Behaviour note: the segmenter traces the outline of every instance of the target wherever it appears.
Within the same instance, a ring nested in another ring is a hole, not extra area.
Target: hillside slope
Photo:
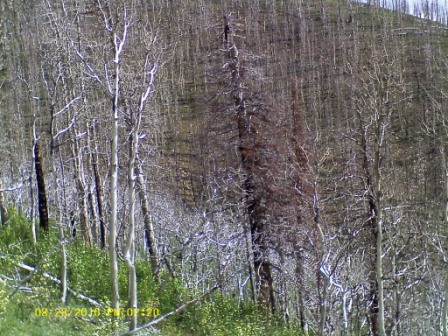
[[[310,334],[375,335],[446,335],[448,313],[447,232],[448,170],[447,166],[448,28],[441,24],[357,2],[292,0],[272,1],[96,1],[38,1],[26,4],[1,0],[0,117],[0,177],[5,188],[0,198],[0,207],[12,206],[26,215],[37,228],[37,242],[46,241],[44,210],[50,214],[49,231],[68,247],[68,270],[74,258],[70,246],[76,241],[106,250],[114,240],[118,244],[108,255],[118,255],[120,273],[132,272],[132,263],[150,259],[155,288],[161,278],[171,280],[197,297],[219,283],[222,294],[242,302],[254,302],[264,314],[278,316],[283,324]],[[0,273],[12,279],[10,285],[17,285],[25,275],[12,276],[11,264]],[[113,159],[114,120],[117,124],[117,167]],[[109,236],[117,215],[115,240]],[[136,276],[140,289],[146,285]],[[117,176],[117,189],[110,181]]]

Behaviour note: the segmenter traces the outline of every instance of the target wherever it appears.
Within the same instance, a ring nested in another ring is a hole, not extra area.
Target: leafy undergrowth
[[[299,336],[304,335],[299,330],[299,326],[294,324],[287,327],[280,317],[270,316],[269,317],[262,313],[257,306],[251,303],[243,302],[239,302],[233,298],[229,298],[221,294],[218,294],[199,305],[193,307],[185,313],[171,321],[164,329],[170,332],[166,335],[181,336],[257,336]]]
[[[70,318],[64,319],[52,317],[40,317],[35,315],[35,306],[39,306],[39,298],[31,297],[22,293],[18,293],[11,299],[6,304],[2,303],[2,312],[0,315],[0,335],[21,336],[47,336],[80,335],[99,335],[94,325],[79,320],[74,318]],[[3,285],[0,291],[5,290]]]
[[[119,334],[127,331],[127,309],[123,308],[119,317],[114,318],[110,306],[109,298],[110,288],[108,258],[106,251],[93,247],[88,247],[80,242],[73,242],[67,245],[69,287],[74,290],[100,303],[100,308],[70,293],[65,304],[61,302],[59,285],[47,277],[50,275],[58,278],[61,262],[60,247],[55,231],[45,235],[40,233],[38,243],[33,244],[29,221],[24,216],[10,208],[10,222],[0,227],[0,335],[19,336],[96,335],[100,336]],[[182,336],[252,336],[265,335],[300,336],[299,328],[295,326],[286,327],[282,320],[273,316],[267,317],[252,303],[242,302],[229,298],[222,294],[217,294],[207,300],[168,320],[158,327],[162,331],[159,335]],[[193,298],[191,291],[165,273],[161,274],[163,284],[161,288],[153,280],[152,272],[148,261],[140,260],[136,263],[139,291],[138,296],[141,307],[146,307],[140,312],[139,325],[146,323],[158,315],[169,312],[186,300]],[[122,299],[127,297],[127,277],[125,264],[121,264],[119,277]],[[23,264],[33,267],[40,265],[39,270],[32,275],[28,281],[22,281],[31,273],[18,264]],[[126,304],[123,299],[120,305],[125,308]],[[10,297],[20,283],[20,288]],[[147,330],[139,334],[149,335]]]

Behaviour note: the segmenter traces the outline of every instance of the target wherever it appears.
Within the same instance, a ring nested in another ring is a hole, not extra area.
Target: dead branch
[[[215,285],[202,295],[199,297],[189,301],[172,311],[154,320],[135,329],[126,333],[118,335],[116,336],[128,336],[133,335],[138,332],[148,328],[152,328],[155,324],[156,325],[172,316],[184,310],[190,306],[198,302],[202,301],[214,292],[219,288],[219,284],[215,284]]]

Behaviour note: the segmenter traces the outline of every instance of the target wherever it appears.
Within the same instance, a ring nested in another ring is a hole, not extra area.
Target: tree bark
[[[234,43],[229,50],[230,61],[229,66],[231,73],[232,96],[234,101],[236,112],[239,143],[238,149],[241,159],[241,163],[245,176],[243,184],[247,208],[252,244],[252,251],[254,259],[254,267],[256,278],[256,285],[261,295],[261,300],[266,306],[267,311],[275,312],[275,303],[271,267],[266,257],[267,250],[265,242],[266,237],[265,226],[262,219],[261,195],[257,193],[254,181],[255,167],[256,163],[254,146],[253,131],[246,109],[246,103],[242,86],[242,80],[240,74],[240,66],[239,51]]]
[[[130,148],[129,153],[128,176],[129,202],[129,222],[126,247],[125,250],[125,262],[128,269],[128,308],[137,309],[137,282],[135,264],[135,183],[135,177],[134,173],[135,161],[138,145],[138,131],[140,122],[138,120],[134,126],[133,124],[133,129],[129,137],[129,144]],[[129,332],[133,330],[137,327],[137,314],[133,314],[130,318]]]
[[[60,269],[60,273],[61,281],[60,279],[61,293],[61,300],[64,304],[66,302],[67,294],[68,267],[67,253],[63,227],[63,220],[62,209],[58,209],[57,212],[58,222],[57,224],[59,240],[60,248],[60,254],[61,260]],[[59,201],[60,197],[57,178],[56,167],[54,153],[52,150],[51,158],[53,167],[54,179],[53,181],[56,195],[56,199]],[[60,161],[62,165],[63,163],[60,153],[59,154]]]
[[[132,111],[133,106],[127,106],[130,118],[130,123],[131,129],[129,137],[129,152],[128,175],[129,203],[129,223],[127,241],[125,252],[125,260],[128,270],[128,296],[128,304],[129,308],[137,309],[137,281],[135,265],[135,214],[136,192],[136,187],[140,174],[135,162],[137,157],[139,144],[139,135],[143,111],[147,100],[151,92],[157,69],[157,65],[155,64],[149,72],[150,78],[148,83],[146,83],[146,76],[143,77],[143,83],[147,85],[145,91],[141,93],[136,111]],[[154,232],[150,221],[146,227],[149,231],[150,238],[152,241],[151,248],[153,249],[151,257],[154,275],[156,275],[157,269],[155,250],[155,245]],[[137,328],[137,314],[132,314],[129,329],[131,331]],[[147,57],[143,71],[146,73],[148,62]],[[145,215],[149,217],[147,206]],[[146,201],[145,197],[142,198]]]
[[[8,215],[7,210],[4,203],[4,195],[2,190],[0,190],[0,225],[3,225],[7,223],[8,221]],[[3,188],[2,181],[0,181],[0,189],[2,189]]]
[[[443,304],[441,321],[442,327],[442,336],[448,336],[448,331],[447,327],[448,319],[448,278],[445,279],[444,288],[444,292],[445,290],[444,296],[444,300]]]
[[[99,240],[100,248],[104,249],[106,245],[106,231],[104,219],[103,202],[103,191],[101,178],[99,173],[98,164],[98,150],[97,145],[95,140],[95,153],[91,155],[93,156],[92,161],[92,165],[94,176],[94,186],[97,206],[99,221]],[[96,127],[95,120],[92,126],[93,138],[96,139]]]
[[[382,198],[381,191],[380,156],[381,126],[382,128],[380,117],[376,116],[376,138],[374,146],[373,171],[371,175],[367,147],[367,131],[362,128],[362,132],[363,168],[365,176],[366,196],[369,208],[369,221],[373,236],[374,258],[370,279],[370,301],[371,299],[370,314],[371,330],[373,336],[385,336],[384,305],[382,262],[382,245],[383,241],[382,230],[382,206],[381,202]]]
[[[146,247],[147,245],[151,265],[153,273],[154,280],[158,283],[160,282],[159,275],[158,254],[153,225],[149,208],[149,203],[144,189],[143,178],[141,174],[140,168],[137,163],[135,166],[135,173],[137,180],[138,193],[140,201],[142,213],[143,215],[146,238]]]
[[[114,32],[113,36],[115,51],[115,55],[114,59],[115,63],[115,75],[112,112],[112,117],[111,152],[110,173],[109,171],[110,185],[110,204],[111,210],[109,230],[109,251],[112,291],[112,295],[111,308],[115,309],[119,309],[119,295],[118,272],[118,265],[116,251],[117,225],[117,215],[118,207],[117,203],[118,189],[118,129],[119,117],[118,112],[119,90],[119,77],[120,73],[119,58],[120,54],[117,43],[118,38]]]
[[[76,159],[74,161],[74,168],[76,172],[75,176],[76,180],[76,185],[78,193],[78,203],[80,208],[79,215],[79,219],[81,231],[82,236],[86,245],[91,245],[93,241],[92,233],[91,228],[89,223],[88,208],[87,201],[88,203],[88,193],[84,175],[84,165],[81,150],[80,152],[78,140],[76,139],[73,145],[73,155]],[[76,127],[75,130],[76,133]]]
[[[38,200],[39,224],[41,228],[45,231],[49,232],[49,221],[48,212],[46,191],[44,174],[43,167],[43,161],[40,144],[40,140],[36,140],[34,144],[34,162],[36,177],[38,193]]]
[[[119,126],[119,108],[120,86],[120,62],[120,58],[127,36],[127,22],[125,23],[123,32],[121,38],[115,30],[118,27],[110,28],[112,14],[110,9],[107,5],[107,13],[101,8],[107,28],[112,30],[112,40],[114,55],[113,59],[114,65],[114,72],[113,82],[111,86],[112,92],[112,98],[111,145],[110,150],[111,156],[109,177],[110,179],[110,204],[111,210],[109,230],[109,252],[111,277],[112,293],[111,308],[115,309],[119,309],[119,292],[118,269],[118,265],[116,249],[117,229],[117,218],[118,206],[117,202],[118,192],[118,154],[119,134],[118,130]]]
[[[447,327],[448,319],[448,276],[445,274],[444,285],[444,295],[443,306],[441,314],[442,336],[448,336],[448,325]],[[444,224],[448,226],[448,169],[447,156],[442,142],[441,150],[442,164],[445,181],[445,197],[446,197],[444,213]],[[443,125],[446,130],[445,121],[443,121]]]

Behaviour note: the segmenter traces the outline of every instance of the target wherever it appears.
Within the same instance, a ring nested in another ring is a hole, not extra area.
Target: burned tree
[[[255,125],[251,124],[251,119],[246,108],[246,101],[243,90],[242,78],[240,74],[240,61],[238,49],[234,43],[229,50],[229,69],[231,73],[231,79],[232,97],[234,101],[238,132],[238,136],[239,142],[238,146],[244,178],[243,184],[249,224],[256,281],[256,284],[261,296],[260,298],[266,306],[267,309],[273,312],[275,309],[275,305],[271,267],[267,257],[266,233],[265,212],[263,186],[257,185],[256,178],[257,177],[260,163],[260,144],[257,140]]]
[[[34,165],[35,169],[38,192],[38,203],[39,219],[40,227],[46,231],[50,230],[49,229],[49,223],[48,212],[46,191],[44,174],[43,167],[43,161],[41,149],[39,141],[37,140],[34,145]]]

